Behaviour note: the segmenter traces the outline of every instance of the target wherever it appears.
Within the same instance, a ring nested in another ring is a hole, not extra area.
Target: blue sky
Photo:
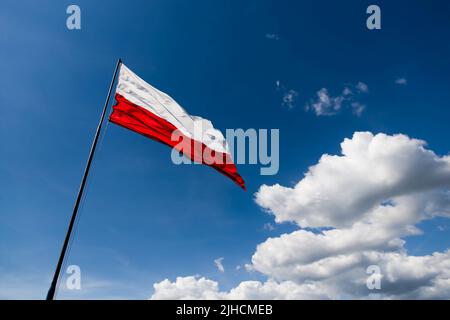
[[[253,195],[261,184],[293,186],[323,153],[340,154],[340,141],[358,131],[401,133],[428,141],[428,148],[442,156],[449,153],[450,45],[448,41],[450,5],[445,1],[376,1],[382,10],[382,30],[370,31],[365,27],[367,1],[138,1],[75,1],[81,8],[82,30],[68,30],[65,23],[69,1],[3,1],[0,5],[1,116],[0,140],[0,298],[40,298],[45,296],[59,253],[86,160],[116,60],[121,57],[126,65],[151,84],[168,93],[191,113],[212,120],[216,128],[280,128],[280,170],[276,176],[260,176],[258,166],[241,165],[237,168],[246,181],[248,191],[244,192],[223,176],[204,166],[176,166],[171,163],[169,148],[112,124],[106,126],[94,161],[67,264],[79,264],[86,289],[79,292],[62,292],[60,298],[148,298],[153,292],[152,284],[167,278],[197,274],[216,279],[226,291],[245,279],[265,279],[263,275],[234,269],[238,265],[249,263],[257,245],[267,239],[295,229],[291,224],[275,225],[273,218],[256,204]],[[356,116],[346,106],[335,116],[319,117],[304,108],[320,88],[327,88],[330,95],[338,96],[345,87],[359,82],[367,84],[369,91],[356,98],[366,107],[361,116]],[[410,254],[422,255],[444,250],[450,246],[449,221],[440,218],[420,224],[425,234],[409,238],[406,246]],[[291,109],[281,102],[288,89],[298,93]],[[223,256],[226,273],[219,272],[212,261]],[[395,84],[398,78],[407,78],[407,85]],[[263,229],[266,222],[274,225],[274,230]]]

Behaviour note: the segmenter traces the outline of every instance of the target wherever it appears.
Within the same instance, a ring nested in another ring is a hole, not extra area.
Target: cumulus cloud
[[[423,256],[409,256],[403,253],[397,253],[369,252],[365,254],[365,261],[359,265],[354,265],[339,273],[333,273],[320,280],[308,280],[301,282],[288,280],[280,281],[270,279],[265,282],[255,281],[243,281],[229,291],[220,291],[218,282],[198,276],[177,277],[173,283],[168,278],[154,285],[154,292],[149,299],[156,300],[165,300],[169,299],[184,300],[217,300],[222,299],[241,300],[264,299],[282,300],[287,299],[305,300],[312,299],[354,299],[369,298],[400,299],[448,299],[450,295],[450,251]],[[366,288],[366,265],[376,262],[382,272],[381,277],[381,289],[374,292]],[[318,265],[317,267],[326,269],[326,260],[322,266]]]
[[[224,265],[223,267],[222,261],[225,259],[222,257],[215,259],[214,262],[215,265],[220,272],[225,272]]]
[[[342,155],[323,155],[317,165],[310,167],[305,176],[294,187],[272,186],[262,186],[256,195],[256,202],[274,215],[277,222],[294,222],[300,227],[333,227],[317,232],[301,229],[266,241],[258,246],[251,260],[255,270],[280,281],[290,280],[299,283],[306,281],[317,281],[334,289],[341,288],[338,298],[360,289],[358,297],[369,294],[364,289],[364,280],[367,276],[365,268],[374,264],[379,266],[383,272],[384,289],[380,292],[386,297],[418,297],[425,298],[448,297],[450,277],[450,252],[415,257],[407,255],[402,238],[422,233],[415,225],[424,220],[438,216],[450,217],[450,160],[448,156],[441,157],[425,148],[425,142],[402,135],[373,134],[368,132],[358,132],[350,139],[346,139],[341,143]],[[347,293],[344,287],[351,287]],[[347,281],[350,274],[352,281]]]
[[[215,281],[209,280],[203,277],[188,276],[186,277],[178,277],[175,282],[170,282],[167,278],[159,283],[154,284],[154,293],[150,299],[156,300],[179,299],[177,300],[202,299],[208,300],[215,299],[244,300],[251,300],[266,299],[275,300],[298,299],[325,299],[329,298],[324,288],[317,284],[304,284],[300,285],[290,281],[285,281],[281,283],[271,280],[265,282],[253,281],[246,281],[242,282],[236,287],[227,292],[219,291],[219,284]]]
[[[311,100],[305,106],[306,111],[313,111],[318,116],[330,116],[338,114],[340,112],[344,105],[350,106],[354,114],[360,117],[365,109],[365,105],[356,100],[361,94],[368,93],[369,90],[367,85],[363,82],[359,82],[355,85],[346,85],[340,94],[336,96],[331,96],[327,88],[321,88],[316,94],[316,98]]]
[[[369,217],[373,220],[387,210],[395,210],[398,216],[399,209],[410,213],[420,211],[425,204],[429,215],[437,214],[442,205],[448,204],[449,193],[440,189],[450,187],[450,157],[439,157],[433,152],[425,148],[425,142],[402,135],[373,134],[368,132],[356,132],[351,139],[345,139],[341,144],[342,155],[332,155],[324,154],[316,165],[312,166],[301,180],[293,187],[285,187],[278,184],[272,186],[262,185],[256,195],[256,203],[273,213],[277,222],[294,222],[303,227],[345,227]]]
[[[314,299],[318,298],[337,299],[379,298],[396,299],[433,299],[450,298],[450,250],[419,256],[410,256],[405,248],[406,237],[422,234],[418,224],[422,221],[436,217],[450,218],[450,157],[438,155],[426,148],[426,142],[403,135],[373,134],[369,132],[356,132],[352,137],[341,142],[341,155],[324,154],[316,164],[310,167],[301,180],[294,186],[263,185],[255,195],[256,203],[274,216],[276,223],[289,222],[298,225],[298,230],[268,239],[258,245],[246,269],[261,273],[269,278],[266,282],[244,281],[228,292],[220,292],[216,282],[202,278],[178,280],[171,282],[167,279],[155,285],[155,297],[192,297],[200,294],[196,288],[208,284],[208,288],[204,288],[207,295],[222,299]],[[366,284],[368,276],[367,267],[377,265],[381,272],[381,290],[369,290]],[[185,282],[190,282],[193,290],[186,290]]]
[[[164,300],[168,299],[181,300],[203,299],[207,300],[223,298],[223,295],[219,292],[218,283],[203,277],[200,278],[195,276],[190,276],[186,277],[177,277],[175,282],[171,282],[167,279],[153,285],[154,289],[154,293],[150,298],[154,300]]]

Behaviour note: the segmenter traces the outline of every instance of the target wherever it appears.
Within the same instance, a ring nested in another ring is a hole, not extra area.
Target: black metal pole
[[[55,294],[56,288],[60,273],[64,260],[66,251],[70,240],[71,234],[75,220],[86,182],[89,172],[91,164],[97,144],[100,133],[109,102],[112,91],[113,86],[120,66],[122,64],[122,60],[118,59],[108,93],[94,139],[92,143],[88,159],[78,193],[69,225],[67,232],[60,255],[53,278],[51,285],[47,294],[46,300],[53,300]]]

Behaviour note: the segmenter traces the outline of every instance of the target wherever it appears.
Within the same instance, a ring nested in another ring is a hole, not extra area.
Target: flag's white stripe
[[[149,111],[172,124],[188,137],[203,143],[210,148],[216,151],[224,153],[229,153],[227,144],[223,135],[219,130],[215,129],[210,121],[196,116],[189,115],[174,99],[150,85],[122,64],[120,71],[116,92],[129,101]]]

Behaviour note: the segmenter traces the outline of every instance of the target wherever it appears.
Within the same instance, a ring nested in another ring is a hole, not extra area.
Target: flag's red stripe
[[[113,107],[113,111],[109,119],[112,122],[116,124],[177,149],[190,159],[210,166],[228,177],[245,190],[245,182],[238,173],[235,164],[233,163],[229,154],[217,152],[211,149],[202,143],[185,136],[178,130],[176,134],[180,137],[178,141],[172,141],[171,136],[177,129],[173,124],[149,111],[129,101],[121,95],[116,93],[115,97],[117,102]],[[190,148],[185,148],[180,145],[179,141],[183,141],[183,146],[189,144]],[[211,155],[213,156],[205,159],[205,155]],[[214,159],[223,159],[223,161],[214,161]]]

